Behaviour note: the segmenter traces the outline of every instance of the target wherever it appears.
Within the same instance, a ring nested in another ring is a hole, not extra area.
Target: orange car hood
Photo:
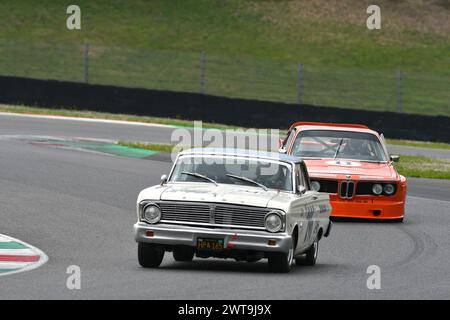
[[[305,163],[307,167],[310,177],[315,177],[345,179],[349,174],[352,179],[365,180],[398,180],[399,177],[396,171],[391,164],[386,163],[364,162],[355,160],[325,159],[317,159],[311,160],[305,159]]]

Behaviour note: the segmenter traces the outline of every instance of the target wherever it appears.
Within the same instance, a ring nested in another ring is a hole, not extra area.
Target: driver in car
[[[341,152],[340,153],[341,156],[347,156],[351,158],[356,156],[365,158],[369,157],[373,157],[373,153],[371,152],[368,144],[367,141],[362,140],[358,139],[348,139],[343,147]]]

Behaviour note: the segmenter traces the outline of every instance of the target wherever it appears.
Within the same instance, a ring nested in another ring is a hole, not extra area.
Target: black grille
[[[343,181],[342,183],[341,181],[340,193],[340,197],[343,198],[348,198],[346,199],[352,198],[354,194],[355,184],[353,181]]]
[[[357,185],[356,194],[359,195],[373,195],[372,189],[373,183],[369,182],[359,182]]]
[[[316,181],[320,183],[320,188],[319,192],[331,193],[336,194],[338,189],[338,181],[334,180],[323,180],[313,179],[310,181]]]

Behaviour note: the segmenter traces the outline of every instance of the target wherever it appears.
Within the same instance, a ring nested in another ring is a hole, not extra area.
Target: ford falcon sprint
[[[163,175],[160,184],[140,191],[137,201],[137,222],[134,226],[135,238],[138,244],[138,262],[144,267],[154,268],[161,265],[165,252],[173,252],[173,256],[176,261],[192,261],[194,256],[202,258],[233,258],[238,261],[256,262],[267,257],[269,269],[273,272],[289,272],[294,264],[314,265],[316,262],[320,240],[329,235],[331,228],[329,195],[312,190],[305,164],[300,158],[277,153],[230,149],[218,149],[206,148],[183,151],[179,154],[168,176]]]
[[[304,160],[310,176],[312,190],[328,193],[333,208],[332,217],[342,217],[372,219],[381,219],[402,222],[404,217],[407,185],[406,178],[398,174],[393,163],[399,161],[399,156],[389,155],[383,136],[363,125],[304,122],[297,122],[292,125],[285,140],[280,142],[280,152],[300,157]]]

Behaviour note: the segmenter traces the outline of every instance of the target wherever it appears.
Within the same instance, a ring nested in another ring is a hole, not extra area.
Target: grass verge
[[[167,153],[171,153],[174,149],[175,145],[171,144],[158,144],[146,143],[134,142],[122,141],[118,141],[117,144],[121,146],[132,148],[148,150],[162,152]]]
[[[400,162],[396,163],[395,166],[399,173],[405,176],[410,177],[422,178],[441,179],[450,179],[450,160],[444,159],[440,159],[422,156],[401,155]]]
[[[437,149],[441,149],[450,150],[450,144],[438,142],[431,142],[407,140],[391,139],[387,139],[387,143],[391,145],[409,146],[414,147],[426,148]]]

